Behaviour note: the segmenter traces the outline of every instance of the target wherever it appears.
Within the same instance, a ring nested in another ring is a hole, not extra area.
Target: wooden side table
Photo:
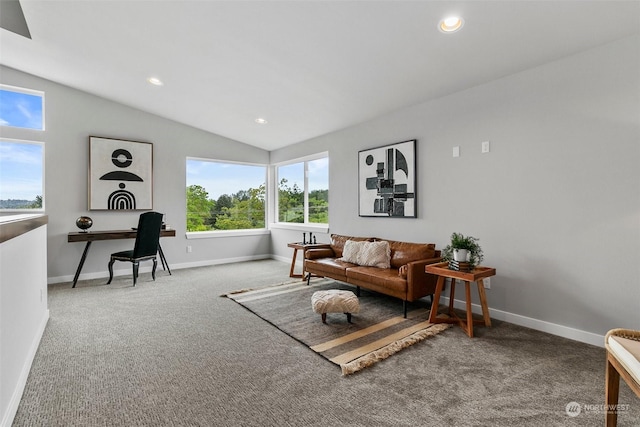
[[[483,278],[494,276],[496,272],[495,268],[478,266],[469,272],[450,270],[448,267],[448,262],[426,265],[425,271],[438,276],[435,294],[429,320],[432,323],[457,323],[465,332],[469,337],[473,337],[473,323],[486,325],[491,327],[491,323],[483,281]],[[466,321],[457,316],[453,309],[455,286],[456,280],[461,280],[465,282],[466,304]],[[440,296],[444,288],[445,280],[447,277],[451,279],[448,314],[452,317],[446,318],[437,318]],[[474,320],[472,317],[471,300],[471,282],[477,282],[479,296],[483,315],[483,319]]]
[[[309,243],[295,242],[293,243],[288,243],[287,247],[293,248],[293,253],[289,276],[292,277],[305,279],[304,270],[304,264],[305,254],[308,249],[315,248],[330,248],[330,244],[315,244]],[[296,263],[297,253],[299,250],[303,250],[303,266],[302,273],[298,274],[294,273],[295,263]]]

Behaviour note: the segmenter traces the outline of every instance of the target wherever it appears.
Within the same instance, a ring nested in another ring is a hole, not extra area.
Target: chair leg
[[[620,376],[618,372],[609,359],[612,356],[608,355],[606,363],[605,382],[605,393],[606,415],[606,427],[613,427],[617,425],[617,412],[616,407],[618,403]]]
[[[155,276],[157,265],[157,260],[158,259],[154,258],[151,260],[153,261],[152,276],[152,277],[155,282]]]
[[[138,277],[139,263],[137,262],[133,262],[133,286],[136,286],[137,278]]]
[[[109,279],[107,283],[108,284],[110,284],[112,282],[113,276],[113,265],[115,261],[112,257],[108,265],[109,275]]]

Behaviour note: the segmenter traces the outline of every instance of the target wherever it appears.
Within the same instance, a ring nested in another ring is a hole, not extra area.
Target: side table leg
[[[87,241],[82,255],[78,266],[73,280],[73,284],[72,288],[75,288],[81,271],[90,247],[92,242],[93,241]]]
[[[451,278],[450,288],[449,303],[449,315],[452,315],[454,311],[454,307],[455,289],[456,280],[455,278]]]
[[[478,291],[482,309],[485,325],[486,326],[491,326],[491,319],[489,313],[487,301],[486,294],[482,278],[481,280],[480,278],[477,283],[478,287]]]
[[[294,269],[297,255],[298,249],[294,248],[293,250],[293,254],[292,259],[290,270],[289,277],[296,277],[296,275],[294,275]]]
[[[431,307],[430,311],[429,322],[434,323],[437,317],[440,298],[444,285],[445,277],[443,276],[438,276],[435,293]]]
[[[166,270],[168,271],[170,275],[172,275],[168,262],[160,245],[159,243],[158,248],[159,253],[163,268],[164,269],[166,265]]]
[[[465,281],[466,305],[466,318],[467,326],[466,324],[467,329],[466,331],[468,336],[472,338],[473,336],[473,322],[471,300],[471,289],[470,282]]]

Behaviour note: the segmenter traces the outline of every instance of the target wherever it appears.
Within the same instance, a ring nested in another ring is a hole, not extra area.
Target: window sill
[[[296,223],[284,223],[280,222],[278,223],[273,223],[269,225],[269,229],[280,229],[300,231],[306,232],[323,233],[329,233],[329,224],[312,224],[308,223],[304,224]]]
[[[251,229],[247,230],[228,230],[214,231],[192,232],[186,232],[186,239],[203,239],[214,238],[237,237],[253,236],[262,235],[267,235],[271,232],[267,229]]]

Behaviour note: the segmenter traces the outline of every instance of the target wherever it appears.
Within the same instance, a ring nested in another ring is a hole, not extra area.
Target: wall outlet
[[[189,244],[186,248],[186,252],[188,253],[192,253],[192,246],[190,245]]]
[[[491,289],[490,277],[489,279],[488,277],[483,279],[483,284],[485,289]]]
[[[453,157],[459,157],[460,155],[460,148],[459,146],[455,146],[454,148],[453,146]]]
[[[481,152],[484,153],[489,153],[490,151],[490,143],[489,141],[485,141],[481,143]]]

